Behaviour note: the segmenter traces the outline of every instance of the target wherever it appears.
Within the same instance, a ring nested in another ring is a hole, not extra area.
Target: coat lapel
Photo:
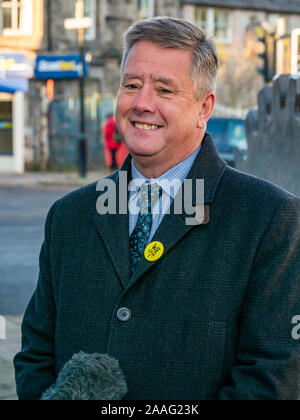
[[[95,218],[96,227],[104,243],[113,265],[122,283],[123,287],[128,283],[131,274],[130,267],[129,244],[129,218],[128,211],[124,214],[120,214],[119,207],[120,209],[119,196],[120,182],[119,172],[122,171],[127,174],[127,188],[131,178],[131,164],[130,166],[131,157],[129,154],[120,170],[116,172],[106,179],[110,179],[116,184],[117,201],[116,205],[117,209],[116,214],[111,214],[107,213],[103,215],[96,213]],[[127,189],[127,203],[128,201],[128,187]],[[120,187],[124,189],[124,186]]]

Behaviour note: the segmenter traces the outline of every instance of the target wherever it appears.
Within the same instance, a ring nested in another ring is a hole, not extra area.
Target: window
[[[267,19],[266,19],[268,23],[272,29],[272,30],[276,31],[278,23],[279,20],[281,16],[277,14],[267,14]]]
[[[4,101],[0,100],[0,155],[13,155],[13,149],[12,128],[12,101]]]
[[[207,21],[208,9],[206,8],[200,7],[196,7],[195,10],[195,22],[201,29],[206,30],[207,24],[206,25]]]
[[[4,0],[0,1],[0,31],[4,36],[25,35],[30,35],[32,32],[32,17],[33,13],[32,0],[12,0],[8,1]]]
[[[229,12],[221,10],[216,9],[214,15],[214,38],[220,42],[228,42],[229,38]]]
[[[140,19],[145,19],[154,17],[154,14],[155,0],[138,0],[138,15]]]
[[[88,29],[85,32],[85,39],[88,41],[95,40],[96,36],[96,4],[95,0],[84,0],[84,16],[86,17],[90,17],[92,20],[92,26]]]
[[[211,8],[199,7],[195,6],[194,13],[194,19],[195,23],[202,29],[203,29],[208,37],[214,37],[215,41],[221,43],[229,43],[232,41],[231,18],[231,14],[228,10]]]

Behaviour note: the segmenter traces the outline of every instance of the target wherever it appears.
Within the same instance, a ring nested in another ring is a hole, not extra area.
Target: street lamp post
[[[80,177],[85,178],[87,171],[87,144],[85,124],[85,90],[84,69],[85,65],[84,42],[84,29],[79,29],[78,33],[78,37],[80,53],[81,73],[79,79],[80,104],[80,131],[78,143],[78,157],[79,173]]]
[[[87,17],[84,17],[84,0],[76,0],[75,19],[65,19],[65,29],[74,29],[78,31],[78,41],[80,56],[80,69],[79,82],[80,104],[80,131],[78,141],[78,165],[79,173],[80,177],[85,178],[87,171],[87,144],[85,122],[85,81],[84,77],[85,61],[85,48],[84,41],[85,29],[91,28],[91,19]]]

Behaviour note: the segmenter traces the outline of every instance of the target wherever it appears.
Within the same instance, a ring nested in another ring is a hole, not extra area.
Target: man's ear
[[[200,129],[204,129],[206,124],[210,117],[213,111],[215,104],[216,100],[214,91],[209,91],[211,92],[206,93],[204,97],[200,100],[200,108],[198,117],[197,126]]]

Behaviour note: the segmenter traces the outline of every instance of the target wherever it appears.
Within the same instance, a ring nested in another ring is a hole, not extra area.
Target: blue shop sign
[[[27,92],[29,87],[29,83],[27,79],[1,79],[0,77],[0,92],[13,93],[19,91],[23,92]]]
[[[33,73],[33,65],[32,61],[28,60],[23,54],[5,54],[0,52],[0,80],[28,79],[32,77]]]
[[[62,56],[52,55],[51,56],[41,55],[36,57],[35,78],[38,79],[51,79],[80,78],[82,71],[82,66],[79,53],[74,55],[66,55]],[[84,75],[87,76],[89,72],[89,67],[87,62],[85,60],[84,67]]]

